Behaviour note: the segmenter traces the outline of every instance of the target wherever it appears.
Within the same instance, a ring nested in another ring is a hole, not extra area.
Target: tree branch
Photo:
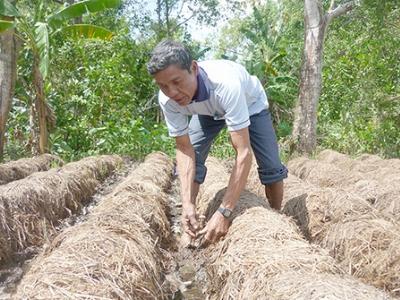
[[[329,23],[332,19],[340,16],[346,13],[351,10],[355,7],[355,1],[353,0],[354,1],[350,1],[339,6],[333,10],[329,10],[326,16]],[[332,0],[331,5],[334,1]]]
[[[330,6],[328,12],[332,11],[334,9],[335,1],[336,0],[331,0]]]

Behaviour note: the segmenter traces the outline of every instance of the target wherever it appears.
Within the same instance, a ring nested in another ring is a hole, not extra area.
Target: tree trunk
[[[36,111],[38,115],[39,131],[39,154],[47,153],[49,151],[48,146],[48,141],[47,118],[47,112],[45,100],[44,87],[44,83],[42,75],[39,68],[39,58],[34,53],[33,77],[35,92],[35,103]]]
[[[3,160],[5,140],[6,125],[11,106],[14,93],[16,77],[16,72],[17,66],[16,62],[17,58],[17,46],[16,39],[14,35],[14,29],[10,29],[0,34],[0,161]],[[11,18],[3,17],[4,20],[14,20]]]
[[[320,1],[316,0],[305,0],[305,30],[304,47],[298,101],[295,110],[291,147],[295,152],[311,154],[315,150],[317,143],[317,115],[318,103],[321,92],[322,80],[323,52],[323,47],[326,31],[331,20],[335,17],[339,16],[352,9],[354,4],[353,0],[334,9],[335,1],[331,0],[331,6],[327,14],[323,15],[322,7]]]
[[[317,105],[321,91],[322,55],[323,47],[323,43],[326,25],[321,9],[316,0],[305,0],[305,31],[304,46],[302,66],[298,101],[295,111],[295,118],[293,128],[293,138],[296,144],[297,151],[301,153],[309,153],[313,152],[316,146]]]

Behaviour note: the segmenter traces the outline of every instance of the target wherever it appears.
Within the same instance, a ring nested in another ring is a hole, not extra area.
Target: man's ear
[[[199,67],[198,66],[197,61],[193,60],[191,64],[191,72],[195,72],[193,73],[197,76],[199,71]]]

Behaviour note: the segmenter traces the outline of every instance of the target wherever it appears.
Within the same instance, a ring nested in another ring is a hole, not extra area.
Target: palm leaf
[[[68,35],[73,38],[96,38],[104,40],[109,40],[112,38],[113,34],[112,32],[102,27],[97,26],[93,25],[83,24],[74,24],[76,25],[67,26],[62,28],[61,31],[62,32]]]
[[[38,22],[35,25],[35,44],[39,58],[39,68],[41,73],[43,77],[43,79],[45,79],[48,73],[49,65],[49,41],[48,26],[46,23]]]
[[[20,15],[16,7],[6,0],[1,0],[0,3],[0,14],[1,16],[16,17],[20,16]]]
[[[16,25],[15,24],[13,21],[8,21],[0,20],[0,32],[2,32],[12,28]]]
[[[58,27],[65,21],[75,18],[79,17],[87,13],[93,13],[98,12],[104,10],[108,8],[116,8],[120,6],[122,0],[86,0],[71,5],[65,8],[49,17],[48,21],[50,26],[54,28]]]

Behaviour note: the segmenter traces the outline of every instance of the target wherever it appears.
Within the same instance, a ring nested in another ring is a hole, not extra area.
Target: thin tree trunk
[[[311,154],[316,149],[317,141],[317,115],[318,103],[321,92],[322,80],[323,52],[323,48],[326,31],[330,22],[333,18],[341,15],[352,9],[354,5],[353,1],[346,3],[335,8],[335,0],[331,0],[331,6],[327,14],[323,15],[322,7],[320,1],[316,0],[305,0],[305,32],[303,58],[300,81],[299,96],[295,111],[295,118],[293,126],[292,141],[292,151]]]
[[[296,143],[296,150],[301,153],[312,153],[316,146],[317,105],[321,91],[321,83],[323,42],[326,28],[326,24],[322,15],[321,8],[315,0],[305,0],[305,33],[303,57],[299,92],[299,96],[295,112],[295,118],[293,128],[293,138]]]
[[[3,160],[5,140],[6,125],[11,107],[15,87],[17,63],[17,43],[14,34],[14,29],[10,29],[0,34],[0,161]],[[13,20],[13,18],[4,17],[3,20]]]
[[[47,153],[49,151],[48,146],[48,141],[47,118],[47,112],[45,100],[44,87],[44,83],[42,75],[39,68],[39,58],[34,54],[33,77],[35,92],[36,96],[35,101],[36,112],[38,113],[39,125],[39,154]]]
[[[167,38],[169,38],[171,37],[170,26],[170,20],[169,16],[170,12],[169,0],[164,0],[165,2],[165,16],[166,28],[166,32]]]

